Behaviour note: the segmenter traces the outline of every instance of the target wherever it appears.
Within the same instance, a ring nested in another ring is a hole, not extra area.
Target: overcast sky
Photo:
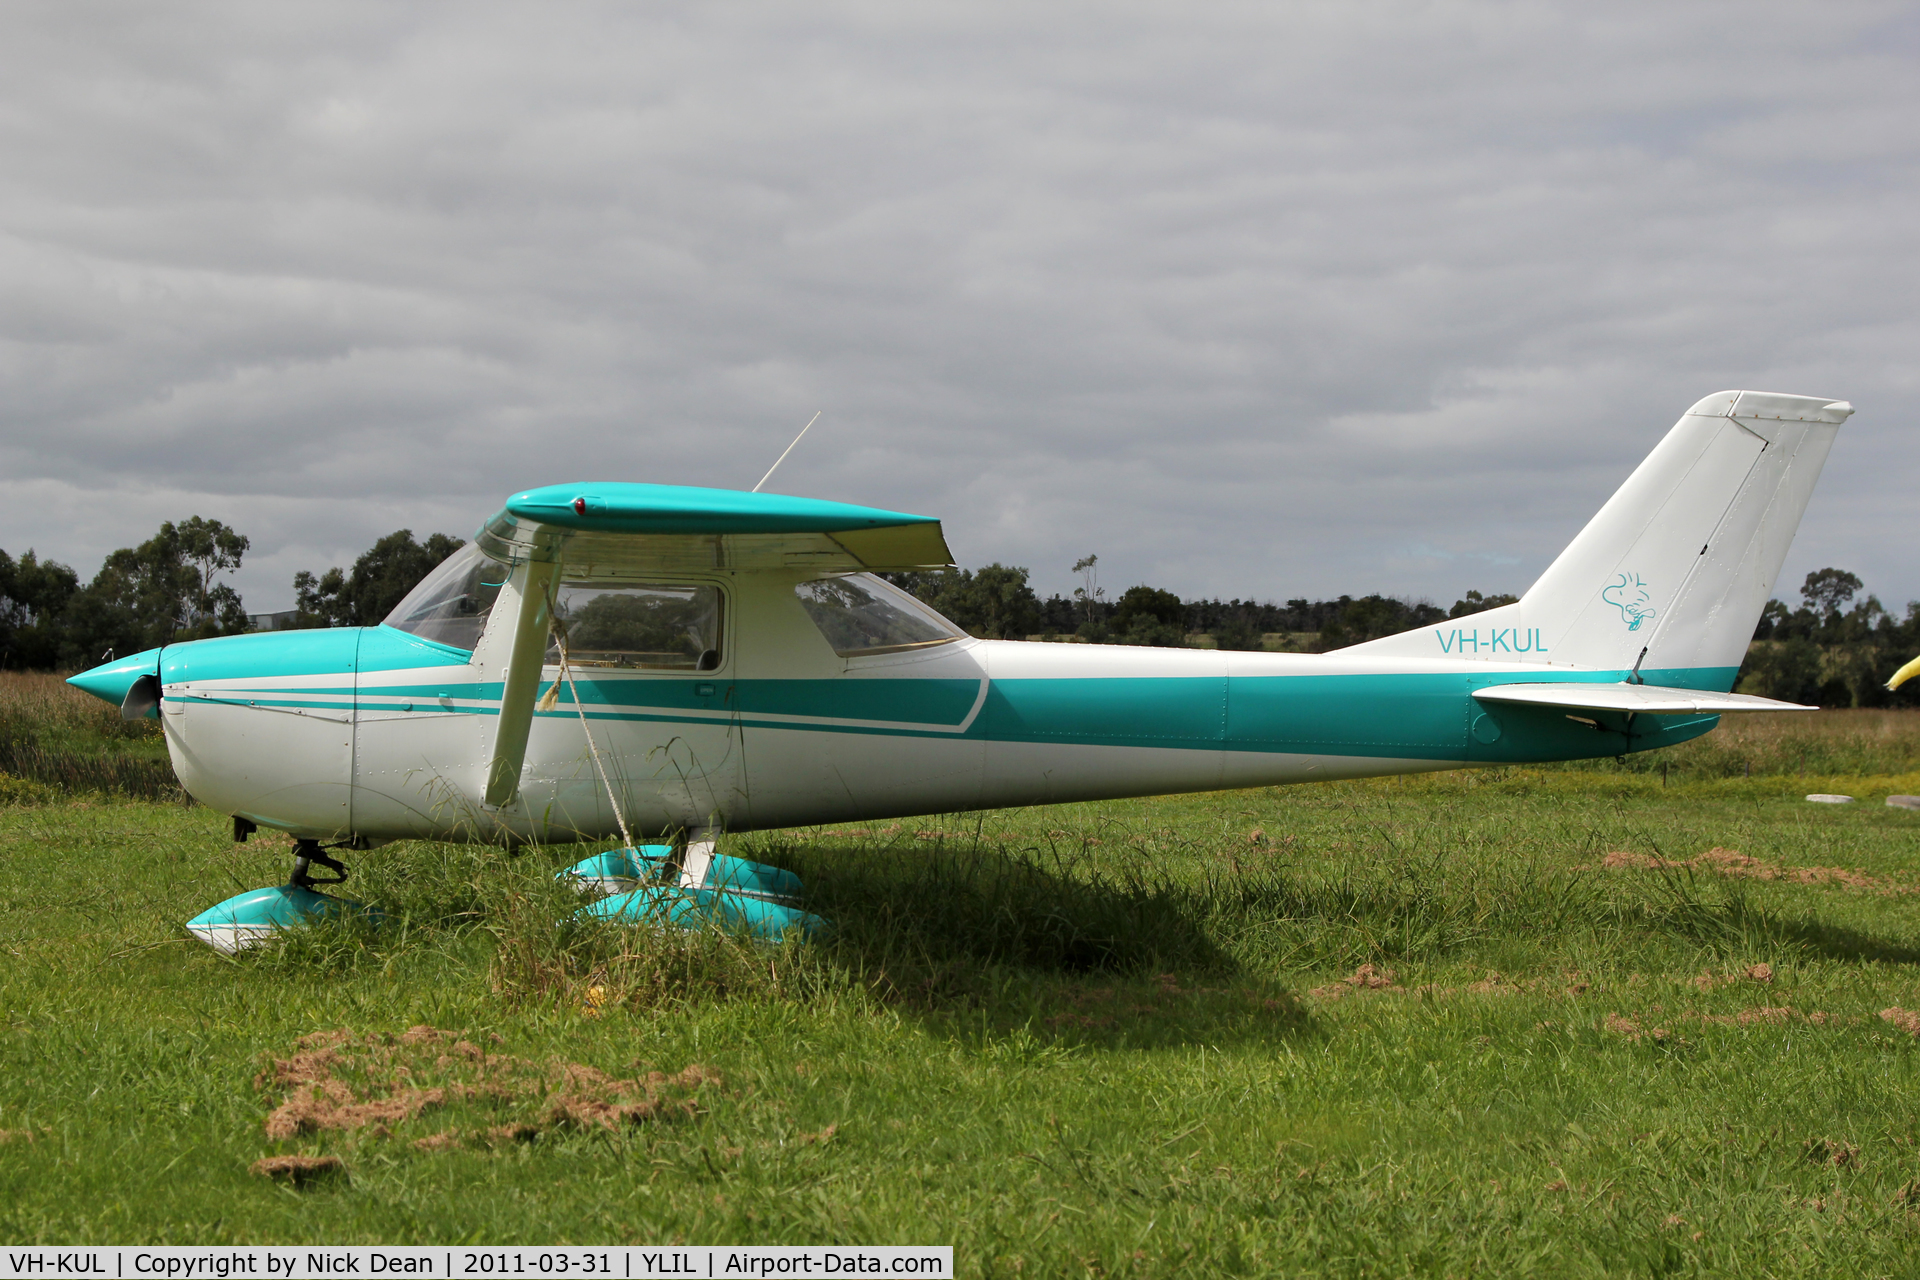
[[[822,418],[768,488],[939,515],[960,562],[1028,565],[1041,592],[1068,589],[1074,559],[1097,552],[1104,585],[1275,599],[1377,591],[1450,602],[1466,589],[1523,590],[1695,398],[1739,386],[1854,401],[1778,590],[1826,563],[1854,569],[1891,605],[1920,595],[1914,495],[1919,479],[1920,6],[1912,4],[839,4],[92,4],[61,0],[0,10],[0,548],[38,550],[91,576],[106,553],[194,513],[229,522],[253,539],[238,585],[254,611],[290,607],[293,572],[345,563],[393,528],[468,535],[513,489],[585,477],[750,488],[816,409]]]

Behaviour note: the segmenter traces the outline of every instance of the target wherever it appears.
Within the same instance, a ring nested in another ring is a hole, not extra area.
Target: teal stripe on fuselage
[[[341,710],[352,712],[356,710],[356,704],[353,700],[341,701],[230,696],[223,692],[219,694],[196,693],[185,695],[170,695],[163,698],[163,702],[185,706],[212,705],[303,710]]]
[[[990,741],[1419,759],[1509,762],[1606,756],[1684,741],[1712,729],[1718,717],[1637,717],[1630,731],[1624,716],[1593,712],[1577,723],[1555,708],[1484,707],[1470,696],[1474,688],[1517,681],[1514,673],[1450,672],[1303,676],[1007,679],[993,681],[980,714],[963,735],[954,733],[979,694],[974,680],[740,681],[731,685],[739,725],[758,730],[955,737]],[[724,706],[729,684],[717,682],[713,700],[691,700],[689,681],[582,682],[591,717],[714,722],[673,713]],[[1703,689],[1730,687],[1735,671],[1730,669],[1643,672],[1649,683]],[[1564,673],[1568,683],[1618,683],[1627,671]],[[802,723],[762,718],[772,714],[809,717]],[[1483,715],[1499,732],[1472,730]]]
[[[1624,717],[1583,713],[1603,728],[1567,720],[1565,711],[1540,707],[1538,716],[1485,708],[1471,697],[1471,689],[1522,680],[1512,673],[1451,672],[1194,678],[996,679],[974,732],[990,741],[1044,742],[1168,749],[1216,748],[1239,752],[1504,762],[1608,756],[1681,741],[1712,729],[1718,717],[1638,717],[1629,740]],[[1733,671],[1644,672],[1650,682],[1702,689],[1731,683]],[[1575,674],[1572,683],[1617,683],[1627,672]],[[1500,730],[1489,743],[1473,735],[1474,723],[1486,714]]]
[[[1205,677],[1132,677],[1010,679],[994,681],[975,729],[989,741],[1039,742],[1185,748],[1218,748],[1224,740],[1230,681],[1226,676]]]
[[[737,705],[744,716],[800,716],[897,723],[917,727],[957,727],[964,722],[979,698],[981,679],[922,678],[904,679],[840,678],[817,680],[746,680],[735,682]]]
[[[562,685],[554,710],[538,714],[575,716],[574,687],[589,718],[625,718],[630,711],[650,719],[680,711],[723,711],[776,728],[783,723],[766,717],[796,717],[817,721],[856,720],[896,724],[905,729],[954,729],[964,722],[979,697],[980,679],[800,680],[729,680],[711,676],[677,674],[669,677],[605,679],[577,676],[575,686]],[[467,700],[500,700],[501,683],[380,685],[360,689],[362,706],[398,709],[398,700],[431,699],[440,695]]]
[[[1583,713],[1598,729],[1552,707],[1484,707],[1471,697],[1472,689],[1503,683],[1616,683],[1631,673],[1469,668],[1455,671],[1415,673],[1001,679],[992,682],[976,719],[961,732],[980,697],[979,678],[839,678],[804,680],[734,680],[692,672],[578,681],[590,719],[714,724],[717,718],[758,731],[798,731],[1169,749],[1501,762],[1606,756],[1682,741],[1711,729],[1718,717],[1626,717],[1607,713]],[[254,634],[169,647],[161,657],[167,683],[381,671],[416,673],[405,684],[361,686],[356,697],[360,710],[495,715],[501,690],[499,682],[435,679],[436,670],[465,666],[466,654],[382,627]],[[343,685],[329,680],[327,687],[223,689],[224,700],[267,695],[284,706],[339,706]],[[1721,691],[1732,688],[1736,668],[1642,671],[1647,684]],[[558,705],[543,717],[578,715],[565,688]],[[438,706],[440,697],[479,705]]]

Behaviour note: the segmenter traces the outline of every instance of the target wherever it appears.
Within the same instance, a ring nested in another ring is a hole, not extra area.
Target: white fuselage
[[[901,652],[841,657],[795,602],[795,576],[761,572],[688,577],[723,589],[727,622],[719,666],[710,671],[577,670],[578,705],[564,685],[552,708],[534,714],[516,798],[496,808],[482,802],[500,704],[503,618],[496,618],[470,657],[383,628],[293,633],[280,673],[270,656],[280,635],[248,636],[165,649],[162,720],[181,781],[204,803],[261,824],[316,838],[571,839],[615,834],[619,815],[636,834],[709,826],[740,830],[976,809],[1424,771],[1519,759],[1615,754],[1623,748],[1553,714],[1491,713],[1470,697],[1472,687],[1541,669],[1533,663],[1252,653],[967,639]],[[1710,719],[1685,721],[1683,738],[1711,727]],[[542,690],[561,674],[547,666]]]

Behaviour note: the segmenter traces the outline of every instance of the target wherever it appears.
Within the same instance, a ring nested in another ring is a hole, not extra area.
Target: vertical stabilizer
[[[1614,670],[1662,671],[1665,682],[1730,689],[1838,428],[1853,411],[1849,404],[1823,398],[1727,390],[1696,403],[1522,598],[1514,605],[1354,647],[1348,653],[1438,656]]]

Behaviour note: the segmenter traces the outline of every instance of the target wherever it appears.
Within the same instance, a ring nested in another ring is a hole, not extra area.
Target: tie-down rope
[[[565,681],[571,691],[595,768],[606,790],[625,848],[635,848],[619,802],[599,754],[570,665],[566,624],[561,621],[550,586],[548,599],[551,624],[558,640],[560,676],[540,699],[536,709],[550,712],[557,703],[561,681]]]

